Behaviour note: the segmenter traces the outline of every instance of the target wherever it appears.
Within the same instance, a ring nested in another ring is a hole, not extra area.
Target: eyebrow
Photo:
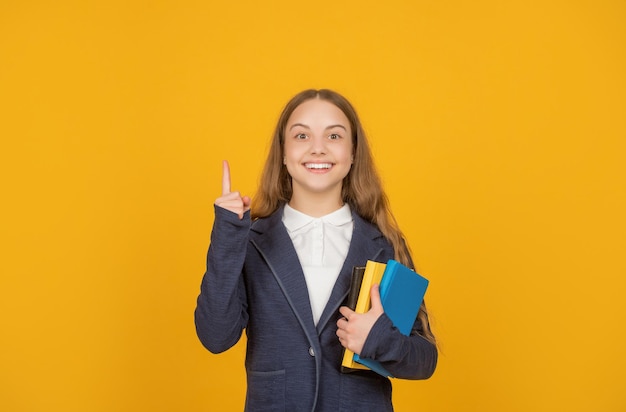
[[[325,128],[325,130],[333,129],[334,128],[341,128],[347,131],[347,128],[344,126],[340,124],[333,124],[335,125],[330,125]],[[295,123],[288,129],[290,130],[298,126],[308,129],[310,129],[310,127],[304,124],[300,123]]]

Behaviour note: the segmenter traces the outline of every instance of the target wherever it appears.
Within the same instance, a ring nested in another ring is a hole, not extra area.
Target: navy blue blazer
[[[247,378],[246,411],[392,411],[390,380],[370,371],[340,373],[343,349],[336,335],[339,308],[346,301],[353,266],[362,266],[369,260],[384,262],[394,257],[393,249],[377,228],[353,213],[354,229],[348,254],[327,304],[316,327],[313,320],[305,279],[294,247],[282,221],[282,208],[269,217],[251,222],[249,211],[242,220],[235,214],[215,205],[215,217],[207,259],[207,270],[203,278],[195,312],[196,331],[202,344],[213,353],[223,352],[236,344],[245,328],[247,336],[246,368]],[[360,356],[379,360],[396,378],[427,379],[434,371],[437,360],[437,348],[418,334],[421,328],[418,320],[410,337],[402,335],[384,313],[371,329]]]

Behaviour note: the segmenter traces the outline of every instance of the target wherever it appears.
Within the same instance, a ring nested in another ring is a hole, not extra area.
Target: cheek
[[[299,157],[298,154],[293,151],[286,151],[285,154],[285,159],[287,163],[291,163],[298,162]]]
[[[291,169],[295,167],[300,164],[304,155],[303,150],[296,145],[285,145],[284,150],[284,162],[287,166],[288,171],[291,175]]]
[[[341,158],[350,163],[352,162],[353,154],[352,146],[351,145],[347,145],[343,147],[342,146],[341,154]]]
[[[286,143],[284,146],[283,152],[284,154],[284,158],[288,161],[294,157],[294,151],[292,145]]]

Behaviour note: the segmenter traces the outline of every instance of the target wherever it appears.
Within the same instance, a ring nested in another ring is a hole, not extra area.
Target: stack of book
[[[382,306],[385,313],[402,334],[409,335],[415,322],[428,285],[429,281],[414,271],[394,260],[389,260],[386,264],[367,260],[366,267],[354,267],[348,299],[347,306],[358,313],[365,313],[371,308],[370,295],[371,287],[375,284],[379,284],[379,288]],[[351,372],[357,370],[372,370],[386,377],[393,377],[379,362],[371,359],[363,358],[349,350],[345,349],[341,368],[342,372]]]

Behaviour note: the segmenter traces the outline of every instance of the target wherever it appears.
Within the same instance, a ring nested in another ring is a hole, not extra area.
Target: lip
[[[307,171],[314,173],[325,173],[329,171],[334,167],[334,163],[330,162],[322,162],[318,161],[316,162],[304,162],[303,165]]]
[[[318,168],[316,169],[323,168],[331,168],[335,165],[331,162],[304,162],[303,165],[308,168]]]

